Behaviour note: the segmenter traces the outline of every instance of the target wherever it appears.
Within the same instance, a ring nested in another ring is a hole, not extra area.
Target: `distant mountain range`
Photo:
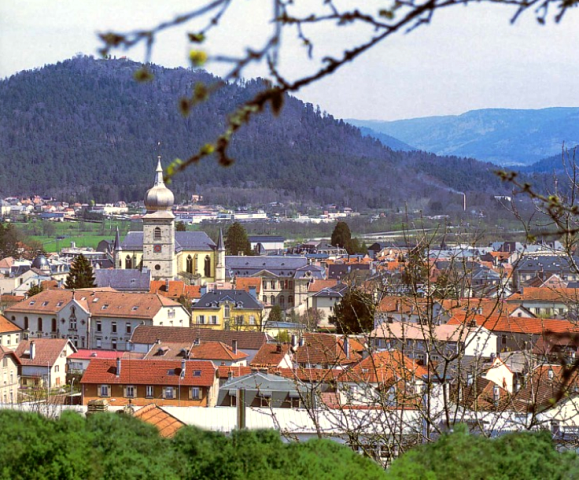
[[[157,154],[161,155],[165,165],[175,158],[186,158],[204,144],[223,132],[225,116],[264,87],[260,80],[242,81],[223,85],[206,102],[196,106],[189,117],[183,117],[178,110],[179,97],[190,93],[195,82],[214,84],[222,80],[201,70],[171,69],[151,65],[154,81],[146,83],[136,83],[132,76],[141,65],[125,59],[106,60],[80,56],[57,64],[17,74],[0,81],[0,196],[38,193],[54,195],[66,200],[105,202],[119,199],[140,200],[152,183]],[[171,185],[178,199],[185,199],[194,193],[203,194],[206,200],[229,205],[261,204],[276,201],[345,205],[356,208],[381,208],[396,207],[445,194],[460,203],[456,192],[498,193],[508,191],[493,172],[494,165],[458,157],[439,157],[431,153],[412,151],[410,145],[423,148],[421,142],[409,141],[409,145],[387,137],[380,132],[372,135],[381,141],[363,135],[358,128],[321,112],[319,108],[288,96],[278,118],[267,111],[253,119],[234,136],[230,152],[237,162],[230,168],[222,168],[212,159],[206,159],[176,177]]]
[[[368,128],[376,132],[388,135],[415,148],[441,155],[464,156],[501,165],[528,165],[554,155],[560,154],[563,141],[566,145],[573,146],[579,144],[579,108],[567,107],[534,110],[488,109],[470,111],[461,115],[428,117],[394,121],[346,120],[355,126]]]

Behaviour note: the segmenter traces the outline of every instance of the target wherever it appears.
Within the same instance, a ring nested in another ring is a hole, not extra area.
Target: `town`
[[[579,346],[577,260],[557,241],[528,243],[501,240],[487,245],[434,243],[427,235],[416,235],[406,241],[375,242],[362,253],[352,252],[353,238],[345,220],[333,218],[331,238],[288,246],[282,237],[247,235],[240,222],[234,222],[214,241],[203,231],[179,228],[173,192],[165,185],[160,158],[152,186],[145,194],[141,228],[100,243],[96,250],[72,246],[29,259],[9,257],[0,260],[1,291],[0,346],[4,383],[0,387],[1,407],[54,414],[68,409],[93,415],[103,411],[121,411],[158,425],[162,436],[170,437],[185,424],[228,433],[233,428],[274,428],[289,438],[330,438],[387,465],[402,453],[463,423],[486,435],[549,429],[560,446],[574,445],[579,439],[579,380],[572,368]],[[123,205],[117,205],[108,214],[124,214]]]

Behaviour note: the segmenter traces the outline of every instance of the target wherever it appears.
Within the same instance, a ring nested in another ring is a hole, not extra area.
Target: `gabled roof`
[[[232,345],[232,340],[237,340],[239,349],[246,350],[259,350],[264,343],[271,339],[267,334],[260,332],[238,331],[230,331],[214,330],[207,328],[139,325],[134,331],[131,338],[131,343],[138,344],[152,345],[158,340],[166,342],[188,342],[191,344],[198,339],[202,341],[219,341],[228,345]]]
[[[81,384],[110,384],[133,385],[196,386],[209,387],[213,385],[216,375],[216,369],[212,362],[190,360],[185,362],[185,373],[182,377],[182,361],[143,360],[120,359],[121,371],[117,376],[117,360],[96,358],[90,362],[81,380]]]
[[[119,352],[115,350],[89,349],[79,349],[78,351],[68,356],[68,359],[83,360],[91,360],[95,358],[99,358],[114,359],[118,358],[122,352]]]
[[[255,390],[259,391],[262,394],[269,394],[275,392],[296,392],[301,389],[294,381],[280,376],[262,372],[253,372],[248,375],[236,377],[230,379],[219,388],[222,390],[234,390],[238,389]]]
[[[224,302],[229,302],[235,305],[235,309],[252,310],[262,310],[263,306],[257,299],[244,290],[215,290],[204,294],[192,308],[192,310],[216,309],[219,310]]]
[[[135,269],[101,269],[103,268],[94,270],[95,276],[95,282],[98,287],[110,287],[117,290],[148,291],[151,278],[151,273],[147,268],[142,271]]]
[[[466,341],[466,337],[470,330],[462,323],[447,324],[430,326],[423,324],[403,322],[394,322],[390,323],[383,323],[371,332],[370,337],[373,338],[398,339],[413,340],[425,340],[423,341],[435,340],[441,342],[453,342]]]
[[[213,242],[205,232],[197,231],[175,231],[175,251],[213,251],[216,247],[215,243]],[[138,251],[143,249],[143,232],[136,232],[132,231],[127,233],[127,235],[121,245],[122,250]]]
[[[73,292],[70,290],[46,290],[37,294],[9,307],[5,310],[5,314],[8,315],[12,313],[22,313],[55,314],[59,312],[62,308],[72,300],[73,296]]]
[[[0,334],[7,333],[11,333],[15,332],[17,333],[22,332],[22,329],[2,315],[0,313]]]
[[[393,351],[389,350],[376,353],[366,358],[350,369],[346,371],[339,377],[339,381],[348,382],[361,382],[385,384],[389,384],[402,379],[409,380],[423,377],[428,373],[426,369],[407,357],[399,351]]]
[[[174,299],[178,299],[182,296],[191,299],[197,299],[201,297],[201,286],[191,285],[186,285],[185,282],[176,280],[166,281],[158,281],[154,280],[150,282],[150,293],[157,293],[166,297]]]
[[[315,293],[325,289],[333,287],[338,284],[338,279],[321,280],[323,279],[316,279],[308,285],[308,293]]]
[[[161,408],[154,404],[150,404],[136,411],[134,417],[153,425],[158,429],[161,436],[167,438],[172,438],[179,429],[186,425],[185,424]]]
[[[508,302],[519,301],[547,301],[563,303],[574,302],[579,302],[579,289],[571,288],[552,288],[530,287],[525,287],[521,293],[515,293],[506,299]]]
[[[200,341],[199,343],[183,342],[161,342],[154,344],[146,355],[144,359],[159,360],[180,360],[184,358],[194,360],[211,360],[216,362],[225,361],[238,361],[247,358],[247,354],[239,351],[234,354],[232,348],[221,342],[215,341]]]
[[[235,287],[239,290],[243,290],[249,292],[251,286],[256,288],[256,293],[259,294],[261,293],[262,285],[262,279],[259,277],[235,277]]]
[[[24,340],[19,343],[14,353],[15,353],[19,363],[24,366],[42,366],[46,368],[47,364],[54,365],[62,351],[63,351],[68,343],[73,351],[76,351],[75,347],[66,339],[51,339],[37,338],[30,340]],[[34,358],[30,358],[30,344],[34,342],[35,353]]]
[[[276,375],[291,379],[296,379],[305,382],[328,382],[337,378],[341,374],[342,370],[332,369],[308,368],[299,367],[294,369],[270,367],[266,369],[269,374]],[[225,379],[231,377],[237,377],[244,376],[256,371],[257,368],[266,368],[264,367],[236,366],[218,366],[218,375],[220,379]]]
[[[250,364],[251,366],[258,367],[278,367],[283,360],[290,352],[290,345],[286,343],[276,343],[274,344],[264,344],[257,353]]]
[[[573,323],[566,320],[517,317],[499,316],[492,316],[488,317],[481,315],[464,314],[456,313],[448,322],[449,325],[456,325],[476,321],[477,326],[482,326],[492,331],[539,335],[546,331],[561,332],[579,331],[579,327]]]
[[[302,365],[327,365],[330,367],[340,365],[347,365],[355,363],[360,360],[361,356],[358,352],[361,352],[364,348],[358,341],[353,338],[348,338],[349,348],[349,354],[346,356],[345,347],[345,338],[338,335],[319,333],[305,333],[303,337],[303,346],[297,348],[294,358],[295,362]]]

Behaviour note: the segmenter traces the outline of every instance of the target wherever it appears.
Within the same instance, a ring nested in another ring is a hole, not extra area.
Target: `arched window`
[[[125,261],[125,268],[127,269],[131,269],[132,267],[132,260],[130,256],[128,255],[127,254]]]
[[[204,273],[205,277],[211,277],[211,261],[209,256],[207,256],[205,257],[204,266]]]
[[[156,227],[154,230],[154,240],[160,240],[161,238],[161,229],[160,227]]]
[[[275,297],[276,296],[272,295],[270,297],[270,304],[273,305],[275,304]]]
[[[188,254],[186,261],[186,272],[191,273],[193,273],[193,260],[191,256],[189,255]]]

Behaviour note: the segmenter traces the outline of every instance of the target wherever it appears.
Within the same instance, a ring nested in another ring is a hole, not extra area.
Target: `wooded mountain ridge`
[[[0,81],[0,196],[40,193],[78,201],[140,200],[152,183],[157,155],[161,155],[165,165],[175,158],[187,158],[206,142],[214,140],[224,129],[226,115],[255,94],[263,85],[261,80],[240,81],[222,85],[207,101],[196,106],[189,117],[183,117],[178,110],[179,97],[190,94],[194,83],[216,84],[220,79],[202,70],[150,66],[155,80],[145,83],[137,83],[132,76],[141,65],[126,59],[95,59],[84,55],[57,64],[22,72]],[[229,168],[220,167],[215,161],[205,160],[174,179],[171,187],[179,200],[198,192],[213,201],[230,205],[287,200],[318,204],[333,203],[359,208],[393,207],[449,191],[472,191],[496,194],[507,189],[493,173],[494,165],[457,157],[442,157],[419,151],[394,151],[372,138],[363,136],[359,129],[293,97],[287,97],[279,118],[267,112],[254,118],[234,136],[230,151],[236,162]]]

